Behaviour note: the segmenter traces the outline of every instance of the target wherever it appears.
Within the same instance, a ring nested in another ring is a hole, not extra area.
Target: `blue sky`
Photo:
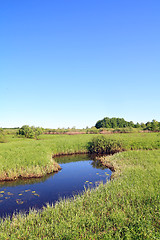
[[[75,0],[28,0],[24,1],[18,0],[0,0],[0,7],[0,127],[20,127],[25,124],[53,128],[73,127],[82,128],[93,126],[99,120],[105,117],[122,117],[128,121],[141,122],[145,123],[153,119],[160,120],[160,0],[138,0],[112,0]]]

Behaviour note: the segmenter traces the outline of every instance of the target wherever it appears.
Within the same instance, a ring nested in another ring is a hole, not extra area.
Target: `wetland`
[[[20,179],[16,181],[12,182],[1,182],[0,185],[0,218],[9,215],[10,217],[14,213],[22,212],[24,213],[28,213],[30,209],[41,209],[46,206],[46,203],[53,204],[60,199],[72,197],[77,194],[82,193],[85,189],[92,188],[98,186],[100,182],[104,183],[110,179],[112,171],[106,168],[86,154],[78,154],[78,155],[60,156],[55,158],[56,162],[61,166],[61,171],[47,175],[45,177],[33,179]]]

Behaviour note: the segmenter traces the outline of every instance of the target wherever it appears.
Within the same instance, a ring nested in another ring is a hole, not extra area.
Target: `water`
[[[40,209],[48,203],[50,204],[54,203],[61,198],[70,197],[81,192],[86,188],[91,188],[97,186],[100,182],[104,183],[110,179],[112,171],[101,166],[98,162],[91,160],[90,156],[84,155],[75,155],[71,156],[56,157],[56,160],[63,169],[57,173],[51,174],[39,179],[20,180],[13,182],[8,182],[0,183],[0,217],[4,217],[8,215],[12,216],[13,213],[21,212],[28,213],[30,208]]]

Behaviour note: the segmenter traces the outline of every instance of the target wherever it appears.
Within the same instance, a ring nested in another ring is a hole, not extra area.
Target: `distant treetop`
[[[99,119],[95,125],[95,126],[97,129],[102,128],[124,128],[128,127],[137,128],[142,128],[144,130],[156,131],[160,131],[160,122],[156,121],[157,120],[152,120],[152,122],[148,122],[145,124],[143,123],[139,124],[138,121],[135,125],[132,120],[129,122],[124,120],[124,118],[113,118],[105,117],[104,119],[100,120]]]

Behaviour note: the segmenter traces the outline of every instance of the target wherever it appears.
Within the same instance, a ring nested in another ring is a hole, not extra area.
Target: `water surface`
[[[97,186],[100,182],[104,183],[110,179],[111,175],[111,170],[106,169],[97,162],[92,160],[89,156],[85,155],[75,155],[71,156],[57,157],[56,160],[63,169],[57,173],[51,174],[39,179],[18,180],[14,182],[5,182],[0,184],[0,217],[3,217],[7,215],[11,215],[15,212],[28,212],[30,208],[40,209],[48,203],[50,204],[54,203],[61,198],[70,197],[81,192],[86,188],[93,187]]]

